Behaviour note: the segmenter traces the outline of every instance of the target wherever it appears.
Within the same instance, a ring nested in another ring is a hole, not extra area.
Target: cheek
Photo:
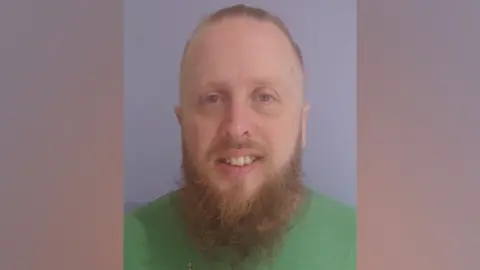
[[[185,141],[186,147],[189,153],[195,160],[197,162],[204,160],[207,152],[212,142],[215,137],[215,129],[211,123],[197,119],[193,119],[190,121],[186,122],[183,128],[183,136]]]
[[[294,151],[296,146],[299,133],[295,125],[290,124],[290,125],[277,126],[276,128],[272,128],[269,135],[269,139],[273,153],[272,159],[273,165],[277,168],[282,167],[285,163],[289,161]],[[293,127],[286,129],[285,126]]]

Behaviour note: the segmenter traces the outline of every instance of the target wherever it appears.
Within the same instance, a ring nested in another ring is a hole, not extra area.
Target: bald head
[[[274,15],[263,9],[253,7],[240,4],[224,8],[219,10],[211,14],[200,23],[196,28],[193,33],[191,38],[186,44],[184,49],[184,53],[182,57],[182,63],[189,48],[191,41],[196,35],[199,29],[206,25],[221,21],[225,19],[242,17],[247,18],[254,19],[258,21],[267,22],[271,23],[278,27],[285,35],[288,39],[300,63],[303,69],[303,59],[300,47],[298,45],[293,39],[290,32],[287,27],[280,18]]]
[[[197,26],[188,42],[185,46],[181,62],[180,79],[180,91],[184,92],[188,82],[192,77],[192,69],[194,71],[201,55],[206,53],[206,51],[217,51],[219,47],[231,47],[229,53],[238,53],[239,47],[243,47],[243,51],[247,50],[258,51],[258,55],[262,53],[261,49],[270,50],[274,49],[271,54],[277,53],[276,57],[284,58],[288,63],[288,68],[292,69],[292,75],[298,77],[303,81],[303,60],[300,48],[293,39],[289,31],[281,19],[270,13],[262,9],[243,5],[236,5],[219,10],[206,18]],[[255,57],[254,53],[246,54],[245,53],[240,56],[251,57]],[[303,83],[300,87],[303,95]],[[232,47],[232,44],[237,45]]]

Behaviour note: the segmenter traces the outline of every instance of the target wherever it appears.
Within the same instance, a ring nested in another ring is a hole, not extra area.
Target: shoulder
[[[309,204],[309,213],[313,219],[320,223],[325,227],[331,230],[338,230],[348,234],[348,235],[353,237],[356,233],[357,217],[356,208],[341,202],[327,195],[313,191],[309,193],[311,194]]]
[[[346,269],[344,270],[356,269],[357,224],[357,213],[355,208],[349,205],[343,203],[327,195],[310,191],[310,198],[307,209],[307,213],[303,222],[307,232],[310,236],[311,244],[316,247],[323,253],[328,256],[322,259],[333,262],[330,269]]]
[[[133,234],[144,234],[151,227],[163,223],[160,221],[165,220],[166,216],[171,215],[172,211],[171,199],[175,192],[171,192],[155,200],[132,211],[124,216],[124,232],[126,235]]]
[[[165,195],[147,204],[132,211],[124,216],[123,228],[124,242],[124,270],[140,270],[147,269],[148,262],[151,257],[150,254],[152,251],[152,241],[157,242],[163,238],[162,231],[162,227],[169,226],[167,221],[172,221],[171,215],[172,217],[173,210],[170,201],[174,192]]]
[[[148,203],[133,210],[124,216],[124,222],[130,222],[134,220],[140,221],[148,223],[153,222],[158,219],[158,217],[167,213],[171,211],[172,205],[171,203],[177,191],[172,191]]]

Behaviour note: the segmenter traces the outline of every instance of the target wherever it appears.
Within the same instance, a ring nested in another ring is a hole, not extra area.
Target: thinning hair
[[[237,17],[245,17],[261,21],[273,23],[276,26],[283,32],[288,39],[303,70],[304,67],[304,63],[301,50],[299,46],[295,41],[285,23],[277,16],[261,8],[249,6],[244,4],[239,4],[223,8],[209,15],[200,22],[194,30],[190,38],[186,43],[183,52],[181,63],[181,71],[183,68],[186,54],[189,48],[192,39],[199,30],[206,25],[222,21],[224,19],[232,18]]]
[[[182,79],[187,57],[188,50],[194,38],[201,28],[221,21],[225,19],[236,18],[248,18],[263,22],[267,22],[272,23],[281,30],[288,40],[298,61],[301,71],[304,72],[304,62],[300,46],[296,43],[291,34],[291,33],[285,23],[277,16],[264,9],[243,4],[238,4],[220,9],[215,12],[208,15],[196,26],[186,43],[183,52],[180,65],[180,100],[182,93]]]

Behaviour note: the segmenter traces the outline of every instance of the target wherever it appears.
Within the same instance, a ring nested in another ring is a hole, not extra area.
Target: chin
[[[266,181],[265,177],[250,175],[252,176],[246,176],[241,179],[238,178],[234,179],[227,179],[223,177],[215,178],[214,183],[215,188],[220,192],[224,194],[227,193],[238,195],[242,194],[247,197],[250,197],[254,195]]]

